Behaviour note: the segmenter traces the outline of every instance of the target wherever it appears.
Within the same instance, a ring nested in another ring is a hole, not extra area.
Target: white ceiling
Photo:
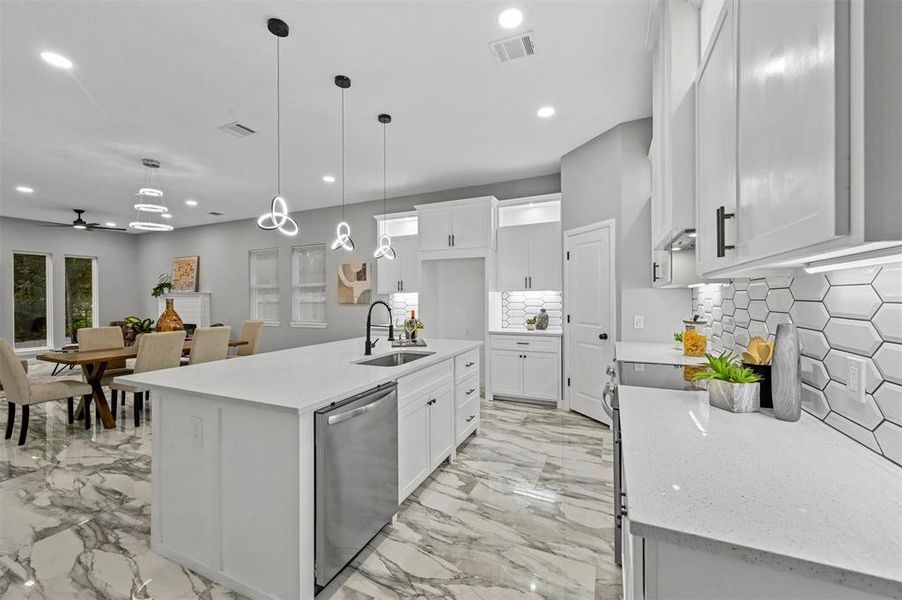
[[[340,184],[324,184],[323,174],[339,175],[339,90],[331,83],[335,74],[348,74],[353,86],[346,93],[346,192],[349,203],[382,197],[381,130],[375,115],[389,111],[395,120],[388,128],[388,195],[397,196],[558,172],[560,156],[617,123],[650,115],[651,65],[643,46],[648,8],[647,0],[608,0],[573,2],[518,2],[526,18],[519,30],[533,29],[537,55],[503,65],[496,62],[486,44],[512,33],[497,26],[497,14],[512,3],[489,1],[352,2],[164,1],[46,2],[3,0],[0,13],[0,215],[55,221],[71,221],[71,208],[87,208],[87,220],[126,222],[134,217],[134,192],[143,179],[142,156],[161,160],[158,180],[179,227],[254,216],[264,210],[275,191],[275,38],[266,30],[266,19],[277,15],[289,24],[292,34],[282,42],[282,190],[292,211],[340,204]],[[69,72],[46,65],[38,55],[47,49],[66,55],[76,66]],[[217,126],[236,120],[259,131],[243,140],[219,131]],[[542,105],[553,105],[558,113],[546,121],[535,116]],[[30,196],[15,192],[17,184],[36,189]],[[185,198],[198,199],[197,209],[184,206]]]

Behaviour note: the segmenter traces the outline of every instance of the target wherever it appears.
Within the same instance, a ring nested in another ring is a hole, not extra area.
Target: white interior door
[[[570,385],[566,388],[570,409],[607,424],[611,421],[602,407],[602,398],[606,368],[613,361],[613,348],[616,335],[614,309],[614,226],[611,220],[565,234],[565,250],[570,254],[566,263],[564,297],[569,323],[565,322],[566,370]]]

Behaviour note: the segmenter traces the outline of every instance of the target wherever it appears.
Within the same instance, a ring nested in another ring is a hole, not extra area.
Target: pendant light
[[[390,114],[380,114],[377,118],[378,122],[382,124],[383,142],[383,232],[380,236],[373,256],[377,259],[384,258],[388,260],[392,260],[397,256],[392,246],[392,241],[390,236],[386,233],[387,201],[386,155],[386,130],[385,126],[391,122],[392,118]]]
[[[345,90],[351,86],[351,81],[347,76],[341,75],[337,75],[334,81],[335,85],[341,89],[341,183],[342,215],[341,221],[338,225],[336,231],[336,238],[330,247],[333,250],[343,249],[350,252],[354,250],[355,246],[350,236],[350,226],[345,219],[345,134],[344,129],[345,111],[344,106]]]
[[[134,205],[136,212],[136,219],[128,224],[128,228],[143,231],[171,231],[175,228],[169,224],[149,220],[153,214],[161,214],[168,217],[168,207],[164,204],[162,199],[164,195],[163,191],[153,186],[152,174],[160,167],[160,162],[155,159],[145,158],[141,160],[145,171],[144,187],[139,188],[135,195],[139,198]]]
[[[276,38],[277,73],[276,82],[276,107],[277,117],[276,121],[277,157],[277,194],[272,198],[270,210],[260,215],[257,220],[257,225],[263,230],[278,230],[289,237],[297,234],[299,230],[298,223],[289,215],[287,203],[281,195],[281,150],[280,99],[280,39],[289,36],[289,26],[283,21],[276,18],[270,18],[267,23],[267,28]]]

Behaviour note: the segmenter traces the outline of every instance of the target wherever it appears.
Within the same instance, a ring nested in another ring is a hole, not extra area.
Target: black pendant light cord
[[[281,197],[281,166],[280,162],[281,154],[281,145],[280,134],[281,130],[280,115],[280,40],[277,36],[277,103],[277,194]]]
[[[384,222],[387,215],[387,180],[386,171],[387,173],[386,165],[387,161],[386,154],[386,123],[382,122],[383,134],[383,202]]]
[[[341,116],[340,120],[341,134],[341,184],[342,206],[342,221],[345,221],[345,88],[341,88]]]

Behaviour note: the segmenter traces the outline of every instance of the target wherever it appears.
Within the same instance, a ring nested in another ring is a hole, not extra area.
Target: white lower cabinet
[[[454,444],[454,412],[453,399],[454,389],[449,381],[436,388],[427,394],[429,409],[429,444],[430,472],[439,466],[444,459],[448,457]]]
[[[534,336],[526,335],[491,335],[492,386],[491,391],[493,395],[558,402],[561,398],[561,338],[539,334]]]

